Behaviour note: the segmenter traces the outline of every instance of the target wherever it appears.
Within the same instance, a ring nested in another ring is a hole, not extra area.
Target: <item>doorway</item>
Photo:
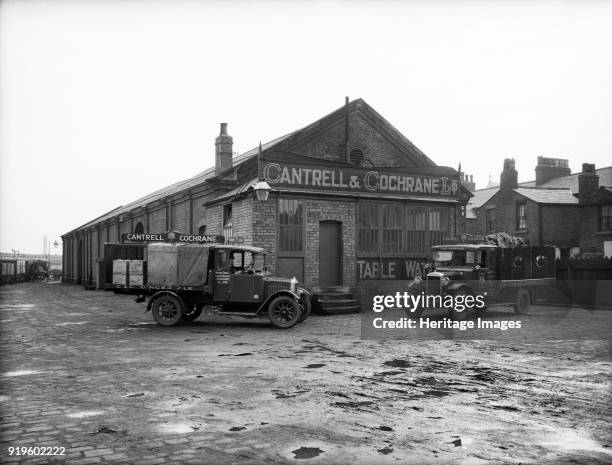
[[[319,225],[319,282],[320,286],[336,286],[341,285],[342,281],[342,223],[335,221],[321,221]]]

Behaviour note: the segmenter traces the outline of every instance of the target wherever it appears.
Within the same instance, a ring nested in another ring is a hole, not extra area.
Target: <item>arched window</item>
[[[144,233],[144,227],[142,223],[143,222],[138,222],[135,227],[134,232],[136,234],[140,234]]]
[[[206,225],[203,225],[199,227],[198,232],[199,235],[205,235],[206,233]]]

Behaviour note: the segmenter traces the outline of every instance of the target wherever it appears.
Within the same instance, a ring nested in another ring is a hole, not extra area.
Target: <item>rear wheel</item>
[[[301,313],[299,305],[296,300],[287,296],[280,296],[272,300],[272,301],[268,307],[268,315],[271,322],[276,327],[285,329],[293,326],[298,322]]]
[[[172,295],[162,295],[155,300],[152,305],[152,312],[154,320],[160,325],[166,327],[176,325],[181,319],[183,312],[182,304],[179,299]]]
[[[529,308],[531,303],[531,299],[530,294],[528,290],[524,288],[520,288],[517,293],[516,303],[514,307],[515,313],[520,314],[526,314],[529,312]]]

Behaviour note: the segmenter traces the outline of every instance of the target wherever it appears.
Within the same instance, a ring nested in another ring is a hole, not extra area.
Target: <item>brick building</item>
[[[270,271],[281,276],[294,276],[309,286],[332,286],[367,287],[382,279],[393,281],[412,278],[427,255],[429,246],[440,241],[444,234],[464,231],[464,219],[461,214],[471,194],[461,183],[459,173],[453,168],[438,166],[363,100],[349,101],[344,106],[308,126],[236,156],[232,154],[233,141],[224,122],[215,143],[215,166],[185,181],[177,183],[103,215],[64,235],[64,281],[92,285],[98,284],[105,243],[119,243],[127,232],[156,233],[174,231],[190,234],[212,234],[241,239],[245,244],[263,247],[269,251],[267,261]],[[261,181],[271,188],[266,200],[258,200],[256,189]]]
[[[612,246],[612,166],[596,170],[593,164],[584,163],[582,172],[571,174],[567,160],[554,158],[538,157],[538,164],[535,169],[536,180],[518,184],[518,176],[513,159],[505,159],[499,186],[477,190],[468,205],[466,216],[466,230],[472,234],[487,234],[501,231],[524,238],[532,245],[554,245],[567,252],[572,248],[574,253],[601,253]]]

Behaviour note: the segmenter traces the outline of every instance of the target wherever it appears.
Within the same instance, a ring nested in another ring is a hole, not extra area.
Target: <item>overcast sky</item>
[[[515,157],[520,181],[533,179],[537,155],[568,158],[573,172],[579,171],[584,161],[600,167],[612,165],[612,2],[502,2],[434,2],[364,1],[348,2],[43,1],[1,1],[0,6],[0,251],[42,252],[43,235],[60,242],[60,235],[114,208],[214,165],[214,142],[221,122],[228,122],[235,150],[241,152],[308,124],[343,105],[345,96],[363,98],[437,164],[456,167],[459,161],[483,188],[490,174],[497,181],[505,157]]]

